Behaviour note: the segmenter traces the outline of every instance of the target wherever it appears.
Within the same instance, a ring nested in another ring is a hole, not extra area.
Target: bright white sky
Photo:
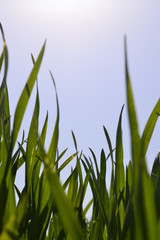
[[[48,142],[54,125],[56,111],[54,90],[52,84],[48,71],[49,68],[52,72],[56,81],[60,106],[60,151],[69,146],[69,153],[73,153],[73,144],[71,134],[71,129],[73,129],[77,138],[79,149],[83,149],[85,154],[89,154],[88,147],[91,147],[99,157],[100,151],[103,146],[107,154],[108,150],[103,131],[103,125],[105,125],[111,136],[113,147],[115,143],[116,130],[120,111],[123,104],[126,103],[125,88],[124,61],[124,35],[128,36],[127,37],[129,66],[130,71],[139,120],[139,125],[142,132],[148,117],[159,97],[160,81],[160,36],[159,32],[160,22],[160,17],[159,13],[160,5],[159,1],[145,1],[109,0],[103,1],[99,0],[91,1],[74,0],[56,1],[43,0],[39,1],[13,1],[5,0],[0,5],[0,20],[3,25],[9,50],[10,63],[9,68],[8,83],[10,92],[11,114],[13,115],[14,110],[22,89],[29,75],[32,65],[30,54],[32,52],[36,58],[46,38],[47,40],[46,50],[42,67],[39,76],[39,83],[41,106],[41,119],[40,124],[42,125],[47,110],[49,110],[49,123]],[[160,124],[158,123],[147,155],[149,170],[154,158],[160,148]],[[123,134],[125,163],[127,163],[130,157],[130,151],[126,106],[123,115]],[[35,95],[33,95],[25,120],[23,128],[27,127],[34,104]]]

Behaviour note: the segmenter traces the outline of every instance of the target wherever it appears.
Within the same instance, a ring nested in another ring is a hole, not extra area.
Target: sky
[[[31,53],[37,57],[45,40],[47,40],[44,58],[38,77],[40,97],[40,127],[42,127],[47,111],[49,112],[49,122],[46,149],[51,137],[56,117],[56,109],[55,94],[49,70],[53,73],[57,87],[60,109],[60,130],[59,147],[60,151],[68,147],[68,156],[74,152],[74,146],[71,134],[72,129],[77,137],[78,147],[86,156],[90,155],[88,147],[92,148],[99,160],[102,147],[108,155],[108,148],[103,129],[103,124],[107,129],[111,137],[113,148],[115,145],[117,124],[122,105],[125,104],[122,121],[124,152],[124,163],[127,164],[130,159],[130,143],[126,99],[124,58],[124,36],[127,36],[127,45],[129,69],[131,78],[139,124],[139,129],[141,134],[150,114],[159,97],[160,83],[160,17],[159,12],[160,4],[158,0],[150,1],[104,0],[73,0],[34,0],[30,1],[6,0],[0,2],[0,21],[3,26],[9,51],[9,62],[8,83],[11,113],[13,117],[15,108],[22,90],[32,68]],[[150,171],[155,157],[160,148],[160,124],[158,120],[147,154],[147,164]],[[34,105],[36,91],[34,89],[25,117],[22,127],[27,130],[29,125]],[[109,177],[110,168],[106,170]],[[2,41],[0,41],[0,48],[2,48]]]

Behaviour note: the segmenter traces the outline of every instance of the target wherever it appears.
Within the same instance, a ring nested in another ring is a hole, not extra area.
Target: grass
[[[24,139],[24,133],[21,141],[17,140],[23,118],[34,86],[37,80],[37,76],[40,68],[44,53],[46,43],[44,43],[36,60],[32,55],[33,67],[19,99],[14,115],[13,122],[13,127],[11,130],[11,122],[8,91],[7,84],[8,60],[8,51],[2,26],[0,23],[3,42],[3,48],[0,58],[0,70],[2,78],[0,89],[0,240],[27,239],[47,240],[56,239],[71,239],[75,240],[88,239],[102,239],[106,240],[131,239],[160,239],[160,177],[159,173],[160,165],[158,155],[153,164],[151,176],[147,171],[145,155],[160,112],[160,100],[159,98],[149,117],[141,136],[139,132],[136,112],[128,67],[126,40],[125,43],[125,60],[127,107],[131,142],[131,154],[132,158],[128,165],[124,167],[123,158],[123,149],[124,149],[121,126],[123,113],[123,105],[120,114],[116,134],[116,147],[113,148],[107,129],[103,127],[109,150],[108,154],[102,149],[100,159],[97,160],[93,150],[90,148],[90,158],[78,151],[75,135],[72,131],[75,150],[71,156],[61,163],[61,159],[65,157],[66,149],[61,153],[58,152],[59,118],[59,105],[55,82],[52,73],[50,72],[51,78],[56,95],[57,107],[57,116],[48,151],[44,148],[48,123],[48,114],[47,114],[41,131],[39,131],[39,114],[40,104],[38,86],[34,109],[27,138],[27,140]],[[61,185],[60,178],[61,171],[73,160],[71,159],[76,159],[76,165],[71,171],[65,182]],[[25,169],[25,173],[24,177],[25,183],[21,192],[15,184],[16,176],[23,165]],[[110,188],[107,190],[106,179],[106,168],[108,160],[112,162]],[[92,193],[92,198],[88,199],[88,203],[84,208],[84,199],[89,186]],[[91,206],[91,220],[87,219],[86,215]]]

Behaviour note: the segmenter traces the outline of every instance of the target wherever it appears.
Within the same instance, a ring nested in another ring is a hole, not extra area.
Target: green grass
[[[141,136],[139,132],[138,124],[128,66],[126,40],[125,43],[125,60],[126,82],[127,109],[129,122],[131,145],[131,160],[127,166],[124,166],[123,155],[124,148],[122,134],[122,129],[123,105],[120,114],[116,134],[116,146],[114,149],[109,135],[107,129],[103,127],[109,151],[106,156],[106,152],[102,149],[100,159],[96,157],[94,151],[90,148],[90,158],[78,151],[76,139],[72,131],[72,135],[75,148],[72,155],[63,161],[59,161],[65,158],[66,148],[62,153],[58,153],[59,120],[59,105],[55,82],[52,74],[50,71],[51,78],[56,95],[57,109],[57,115],[51,140],[47,152],[44,147],[48,125],[48,112],[46,116],[41,132],[39,129],[39,115],[40,103],[38,85],[34,109],[26,141],[23,134],[21,141],[18,138],[21,125],[33,88],[36,83],[38,74],[44,54],[46,42],[44,43],[36,60],[31,56],[33,63],[33,67],[19,99],[13,118],[13,127],[11,130],[11,122],[8,91],[7,84],[8,60],[8,51],[2,26],[0,26],[3,42],[3,48],[0,58],[0,72],[2,80],[0,88],[0,240],[27,239],[47,240],[56,239],[71,239],[75,240],[88,239],[104,239],[106,240],[131,239],[135,240],[140,239],[160,239],[160,175],[159,173],[160,167],[158,155],[153,165],[151,176],[147,171],[145,155],[160,112],[160,98],[157,102],[151,113],[145,126]],[[60,174],[74,158],[77,163],[62,185],[60,181]],[[15,182],[16,177],[23,165],[25,169],[24,180],[24,185],[21,192]],[[106,180],[106,169],[109,160],[112,164],[110,186],[108,190]],[[87,205],[84,205],[84,201],[88,187],[91,189],[92,196],[88,201]],[[91,218],[87,220],[87,213],[90,209],[91,214]]]

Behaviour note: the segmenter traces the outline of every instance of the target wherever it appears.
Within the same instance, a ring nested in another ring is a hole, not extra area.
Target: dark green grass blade
[[[117,129],[116,142],[116,162],[115,173],[115,177],[116,195],[117,199],[119,199],[121,193],[125,187],[125,176],[124,172],[123,155],[123,150],[122,133],[121,123],[122,119],[122,112],[124,107],[123,105],[120,115]],[[123,201],[122,200],[119,206],[119,210],[120,224],[121,231],[122,230],[124,221],[125,213]]]
[[[106,184],[106,159],[105,154],[103,148],[101,152],[100,165],[100,189],[102,198],[104,202],[105,210],[108,216],[108,194]]]
[[[160,112],[160,99],[159,99],[156,104],[147,122],[142,135],[141,139],[144,152],[144,156],[145,155],[148,148],[149,143],[157,121],[159,112]]]
[[[29,239],[41,239],[40,236],[44,234],[48,226],[49,217],[51,216],[52,207],[53,201],[53,196],[50,195],[50,186],[48,181],[47,176],[45,171],[43,171],[39,180],[35,197],[35,209],[34,213],[32,210],[32,218],[29,235]]]
[[[107,139],[107,141],[109,149],[112,162],[113,163],[114,162],[113,157],[113,150],[111,140],[109,135],[107,129],[103,126],[104,131],[106,139]]]
[[[80,201],[80,204],[79,204],[82,209],[82,207],[83,203],[87,189],[88,184],[90,175],[90,171],[89,170],[85,178],[84,183],[82,190]]]
[[[30,75],[24,88],[17,105],[15,112],[13,127],[12,137],[12,141],[11,152],[12,152],[15,145],[20,128],[23,118],[25,112],[30,96],[31,93],[35,82],[38,74],[43,57],[45,48],[45,42],[34,65]]]
[[[4,120],[4,125],[5,135],[7,147],[9,150],[10,140],[10,131],[11,133],[10,124],[10,111],[9,102],[8,89],[6,85],[5,94],[5,105]]]
[[[77,161],[76,165],[78,173],[79,186],[76,202],[76,206],[80,206],[82,209],[82,201],[83,203],[82,195],[85,194],[84,191],[85,182],[83,185],[83,177],[81,165],[80,161],[81,161],[82,152],[81,151],[80,156],[77,156]]]
[[[56,153],[58,144],[59,130],[59,106],[57,93],[56,88],[55,82],[53,76],[51,72],[50,73],[51,77],[53,82],[56,94],[57,111],[57,116],[54,129],[52,137],[49,148],[47,155],[48,153],[48,157],[53,164],[55,164],[56,158]]]
[[[50,186],[51,191],[54,196],[55,202],[59,211],[61,217],[63,222],[64,227],[66,232],[68,232],[71,239],[77,240],[81,240],[82,238],[82,233],[80,228],[80,224],[79,224],[72,207],[71,208],[71,204],[65,194],[62,187],[61,187],[56,171],[55,173],[52,167],[52,166],[48,165],[48,162],[50,162],[47,158],[45,161],[45,169],[48,179]]]
[[[92,176],[93,182],[96,192],[96,194],[99,204],[103,217],[104,220],[106,225],[107,225],[108,228],[109,225],[108,218],[106,213],[106,209],[105,209],[103,196],[101,192],[100,185],[99,187],[99,182],[97,180],[92,166],[86,158],[85,159],[87,164]]]
[[[3,56],[4,58],[3,50],[0,56],[0,70],[1,72],[3,61]]]
[[[132,196],[132,191],[133,177],[133,172],[131,160],[126,168],[126,202],[128,202],[130,197]]]
[[[76,138],[74,133],[75,132],[71,131],[73,140],[74,141],[74,145],[77,152],[78,151]]]
[[[91,153],[95,164],[97,176],[98,180],[100,176],[100,174],[99,172],[97,160],[95,154],[91,148],[88,149],[92,152]]]

